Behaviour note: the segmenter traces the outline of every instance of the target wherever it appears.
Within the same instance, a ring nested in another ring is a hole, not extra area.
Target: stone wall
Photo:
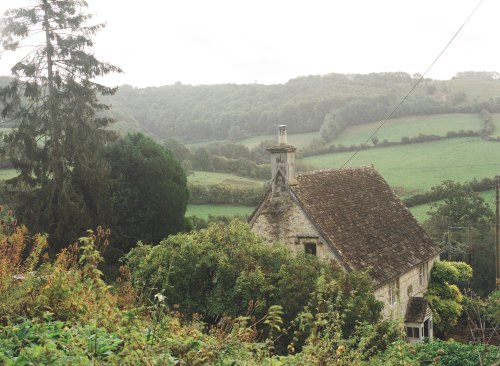
[[[423,296],[426,290],[430,276],[430,272],[435,261],[438,261],[439,256],[436,257],[428,261],[426,275],[422,285],[420,283],[420,264],[414,267],[399,277],[399,294],[397,303],[394,305],[389,304],[389,282],[383,285],[375,290],[375,297],[384,303],[383,316],[386,318],[399,319],[404,320],[405,313],[408,303],[410,297]]]
[[[335,258],[333,252],[323,240],[306,215],[300,207],[292,198],[289,193],[283,193],[279,196],[269,200],[263,205],[262,209],[255,220],[252,224],[252,230],[267,239],[270,244],[277,241],[286,244],[291,251],[296,254],[304,252],[304,242],[311,242],[313,238],[317,238],[317,257],[323,259],[330,259]]]

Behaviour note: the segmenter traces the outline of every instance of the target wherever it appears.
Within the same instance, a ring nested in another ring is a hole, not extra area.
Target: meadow
[[[12,168],[8,168],[10,169],[0,169],[0,181],[2,180],[6,180],[12,178],[16,176],[16,170]]]
[[[223,173],[200,171],[194,171],[187,177],[189,183],[200,185],[226,184],[231,185],[236,185],[244,187],[256,187],[261,186],[264,182],[260,180],[244,177],[239,176],[227,173]]]
[[[196,216],[204,219],[208,219],[209,215],[216,216],[247,216],[251,214],[256,207],[245,206],[231,205],[206,205],[188,205],[187,209],[186,216]]]
[[[387,121],[383,127],[377,134],[379,142],[386,140],[390,142],[399,142],[404,137],[415,137],[420,134],[431,135],[444,136],[449,132],[470,131],[479,131],[483,126],[482,122],[478,114],[472,113],[457,113],[453,114],[444,114],[424,116],[414,116],[391,119]],[[337,137],[326,145],[342,145],[347,146],[354,145],[358,145],[365,142],[374,130],[379,126],[381,121],[371,123],[353,126],[347,128]],[[287,137],[288,143],[295,146],[299,151],[305,149],[313,144],[315,140],[321,139],[319,132],[311,132],[299,134],[288,133]],[[277,134],[270,134],[251,137],[236,142],[251,149],[255,147],[263,141],[277,140]],[[493,115],[497,128],[492,136],[500,135],[500,116]],[[202,142],[185,145],[195,150],[208,144],[210,142]],[[217,141],[222,143],[226,143],[229,141]]]
[[[483,126],[482,122],[477,114],[440,114],[442,115],[414,116],[388,120],[382,128],[378,132],[376,136],[381,143],[384,139],[390,142],[399,142],[404,137],[415,137],[421,134],[430,135],[445,136],[448,132],[469,131],[479,131]],[[381,122],[372,123],[354,126],[348,128],[332,141],[330,145],[342,145],[347,146],[354,145],[358,145],[365,142]],[[370,146],[373,143],[369,142]]]
[[[351,167],[372,165],[386,180],[402,196],[410,195],[418,192],[425,191],[447,179],[463,182],[475,178],[494,177],[500,164],[498,160],[500,153],[500,143],[473,138],[458,138],[432,142],[371,149],[360,151],[350,162],[347,166]],[[351,152],[312,156],[302,159],[302,162],[317,169],[338,169],[354,154]]]

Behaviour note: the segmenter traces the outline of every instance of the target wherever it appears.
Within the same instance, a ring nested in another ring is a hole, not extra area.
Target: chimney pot
[[[287,144],[287,140],[286,125],[279,125],[279,140],[278,140],[280,145],[285,144]]]

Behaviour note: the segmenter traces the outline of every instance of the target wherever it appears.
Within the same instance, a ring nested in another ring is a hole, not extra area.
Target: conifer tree
[[[7,86],[0,89],[0,100],[3,104],[2,117],[15,122],[17,127],[3,139],[5,151],[19,175],[9,182],[14,207],[19,218],[31,228],[49,233],[54,244],[62,244],[82,233],[78,232],[93,225],[99,209],[100,198],[106,189],[106,177],[109,169],[100,157],[101,146],[113,138],[113,132],[104,129],[112,120],[104,115],[109,106],[98,101],[98,95],[112,95],[116,90],[96,82],[94,78],[113,72],[122,72],[118,67],[100,61],[92,54],[93,37],[104,25],[89,25],[92,16],[83,12],[88,4],[82,0],[35,0],[31,6],[6,11],[0,21],[0,40],[5,51],[25,51],[25,56],[11,68],[12,80]]]

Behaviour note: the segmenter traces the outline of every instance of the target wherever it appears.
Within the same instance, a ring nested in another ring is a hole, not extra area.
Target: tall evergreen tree
[[[0,89],[0,99],[4,106],[1,116],[18,124],[14,131],[5,137],[5,149],[19,175],[11,181],[13,204],[20,219],[35,230],[42,230],[50,234],[53,244],[61,244],[79,235],[79,231],[94,224],[93,214],[99,212],[99,198],[106,188],[105,178],[109,169],[100,157],[101,146],[113,137],[113,132],[102,129],[112,121],[102,114],[109,107],[99,102],[98,95],[112,95],[116,90],[97,83],[94,78],[113,72],[121,72],[120,68],[98,61],[90,50],[93,45],[92,37],[105,25],[88,25],[92,16],[83,12],[88,4],[82,0],[35,0],[32,6],[6,11],[0,21],[0,38],[4,51],[15,51],[27,46],[32,49],[11,69],[13,80],[7,86]]]

